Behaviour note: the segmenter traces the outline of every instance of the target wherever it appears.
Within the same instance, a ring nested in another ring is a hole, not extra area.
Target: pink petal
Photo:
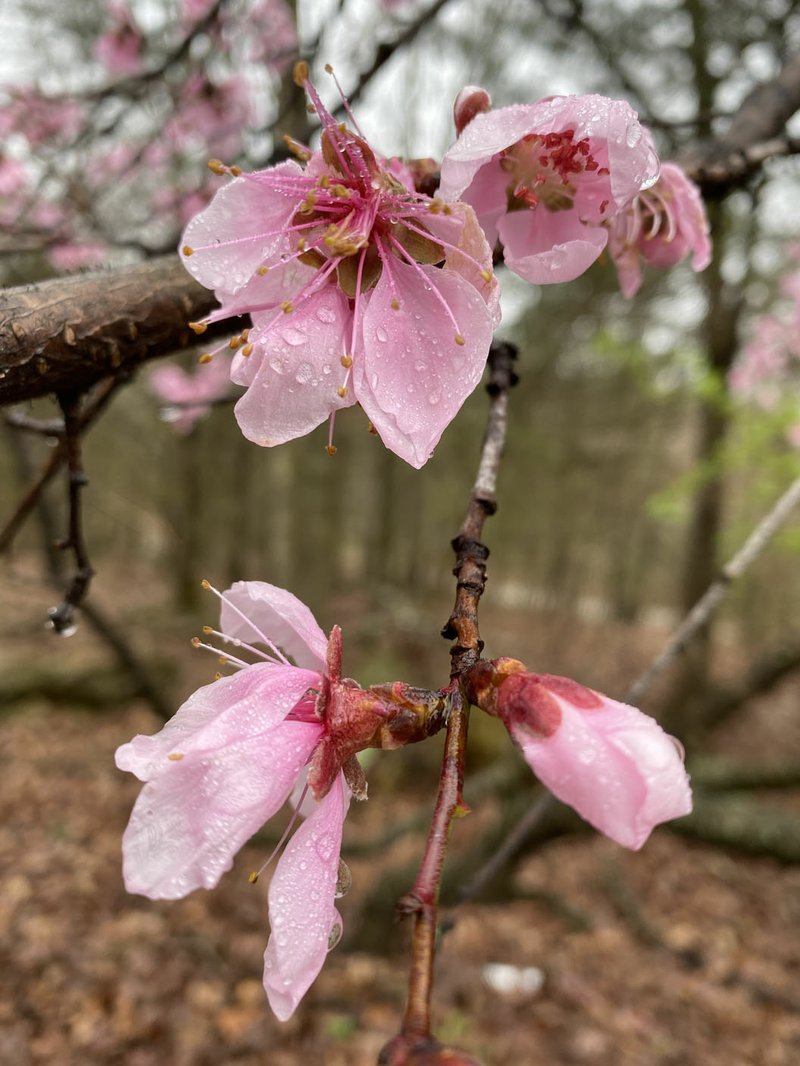
[[[236,293],[250,281],[256,269],[277,252],[286,239],[284,233],[274,234],[275,230],[285,230],[301,196],[281,192],[250,178],[240,177],[219,188],[208,208],[188,223],[181,240],[181,249],[188,246],[195,251],[190,255],[181,254],[184,266],[201,284],[216,291],[217,296]],[[302,171],[296,163],[288,161],[269,169],[270,174],[300,175]]]
[[[481,379],[492,337],[492,315],[482,297],[471,284],[452,272],[427,266],[414,267],[393,259],[384,269],[376,287],[370,295],[362,323],[363,351],[354,363],[355,394],[386,446],[417,469],[426,463],[444,430]],[[454,324],[436,293],[446,302],[455,320]],[[457,332],[466,340],[462,346],[455,343]],[[399,300],[400,308],[394,311],[392,301]]]
[[[472,284],[479,292],[489,308],[494,329],[499,325],[501,317],[499,285],[493,271],[492,249],[472,207],[461,202],[451,205],[451,214],[431,214],[426,221],[426,226],[432,236],[453,244],[456,248],[446,248],[446,255],[443,269],[457,274]],[[489,281],[483,276],[484,272],[489,273]]]
[[[321,734],[322,725],[289,721],[263,735],[253,736],[215,751],[195,751],[170,764],[141,790],[123,839],[123,872],[127,890],[156,899],[177,899],[199,887],[213,888],[225,871],[231,868],[234,855],[245,842],[283,804]]]
[[[300,667],[325,672],[328,641],[309,608],[290,592],[265,582],[239,581],[226,591],[221,612],[221,632],[250,643],[259,641],[258,631],[291,656]]]
[[[606,228],[584,225],[574,211],[554,212],[538,209],[533,211],[518,211],[507,214],[500,219],[499,228],[500,237],[503,242],[506,265],[524,279],[535,284],[545,284],[570,281],[582,274],[600,255],[608,240]]]
[[[252,665],[231,676],[223,677],[193,693],[159,732],[152,736],[138,735],[117,749],[115,758],[118,769],[134,773],[141,781],[147,781],[176,764],[169,756],[208,751],[263,734],[279,725],[310,688],[319,688],[320,673],[294,667],[262,663]]]
[[[329,949],[329,936],[340,921],[334,902],[340,855],[343,824],[349,804],[349,795],[340,774],[325,797],[293,836],[280,860],[269,888],[269,915],[271,934],[264,956],[264,984],[272,1010],[282,1022],[289,1018],[321,969]]]
[[[351,390],[344,398],[338,395],[337,389],[344,386],[346,371],[340,361],[349,348],[348,327],[353,320],[346,298],[335,286],[328,285],[274,325],[274,314],[270,313],[264,328],[257,315],[249,337],[256,350],[249,360],[257,360],[252,377],[240,363],[236,380],[243,381],[242,370],[250,380],[248,391],[235,405],[235,416],[244,435],[259,445],[271,447],[308,433],[322,423],[332,412],[356,403]]]
[[[562,711],[562,724],[551,736],[535,740],[521,727],[513,728],[514,736],[531,768],[551,792],[574,809],[595,828],[623,846],[635,849],[641,848],[656,824],[691,812],[691,794],[688,779],[675,743],[654,720],[636,709],[601,696],[602,709],[582,711],[551,690]]]

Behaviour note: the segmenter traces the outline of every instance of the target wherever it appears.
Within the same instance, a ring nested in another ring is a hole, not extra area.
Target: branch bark
[[[83,392],[102,378],[130,371],[143,362],[198,343],[186,322],[206,316],[217,304],[212,294],[191,278],[174,255],[131,266],[73,276],[9,289],[0,298],[0,405],[16,403],[60,391]],[[210,327],[208,336],[225,335],[226,327]]]

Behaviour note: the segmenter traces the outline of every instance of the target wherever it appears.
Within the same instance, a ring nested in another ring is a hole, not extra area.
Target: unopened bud
[[[462,89],[455,98],[453,113],[456,132],[459,136],[477,114],[487,112],[491,109],[491,98],[486,90],[480,87],[470,85]]]

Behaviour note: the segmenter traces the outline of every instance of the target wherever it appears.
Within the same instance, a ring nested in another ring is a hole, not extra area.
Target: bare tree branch
[[[186,322],[206,316],[216,305],[213,295],[190,277],[175,255],[131,266],[84,274],[6,290],[0,297],[0,405],[15,403],[64,390],[83,391],[105,376],[127,373],[142,362],[198,343]],[[225,327],[210,328],[208,336],[225,335]]]

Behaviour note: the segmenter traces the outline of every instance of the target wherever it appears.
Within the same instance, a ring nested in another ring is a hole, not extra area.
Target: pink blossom
[[[7,197],[14,196],[24,189],[28,181],[28,175],[23,165],[13,158],[0,156],[0,196]]]
[[[84,105],[77,100],[48,98],[31,88],[15,90],[8,104],[0,108],[0,137],[4,137],[13,132],[21,133],[31,146],[39,146],[58,138],[67,139],[74,137],[83,125]]]
[[[125,3],[116,2],[108,4],[108,9],[113,21],[110,29],[97,38],[93,47],[93,54],[106,68],[110,73],[116,76],[132,75],[140,72],[142,68],[142,38],[133,21],[131,13]]]
[[[628,298],[634,296],[641,284],[641,260],[659,267],[673,266],[691,253],[693,271],[698,272],[707,267],[712,256],[708,222],[700,191],[675,163],[663,163],[658,181],[651,187],[638,194],[630,205],[609,221],[609,252],[617,268],[622,292]]]
[[[306,606],[286,591],[262,582],[239,582],[222,595],[221,632],[206,629],[237,649],[224,656],[237,671],[196,691],[155,736],[138,735],[117,750],[116,765],[145,781],[123,838],[124,876],[127,889],[154,899],[180,899],[198,887],[213,888],[248,838],[283,806],[298,780],[306,780],[316,805],[282,854],[269,889],[269,916],[272,932],[265,954],[264,983],[271,1007],[282,1021],[289,1017],[319,972],[328,951],[340,934],[341,920],[335,907],[342,829],[351,791],[342,768],[363,799],[360,770],[351,766],[360,741],[354,708],[363,692],[341,675],[341,634],[335,627],[328,640]],[[257,654],[262,661],[249,665],[241,659],[242,649]],[[267,651],[256,650],[250,642],[261,644]],[[366,732],[376,729],[372,718]]]
[[[65,272],[96,265],[104,260],[108,250],[106,245],[97,241],[72,241],[53,245],[48,249],[47,254],[49,261],[56,270]]]
[[[323,125],[321,151],[313,153],[297,145],[303,165],[291,161],[240,177],[218,191],[210,206],[187,226],[182,243],[183,264],[199,281],[214,290],[223,307],[205,321],[251,313],[249,343],[234,362],[232,378],[248,388],[234,412],[245,437],[271,447],[302,435],[329,419],[329,451],[336,411],[359,402],[385,445],[417,468],[426,463],[442,433],[480,379],[499,312],[497,286],[491,271],[491,253],[472,209],[463,203],[443,204],[404,184],[398,170],[374,153],[362,136],[339,126],[323,106],[313,86],[303,82]]]
[[[272,1009],[281,1021],[288,1018],[319,972],[327,954],[341,936],[341,920],[334,902],[343,892],[340,875],[349,873],[340,861],[342,828],[351,795],[365,800],[367,785],[355,754],[367,747],[395,748],[426,736],[426,715],[442,712],[442,697],[398,683],[363,690],[341,673],[341,631],[335,626],[327,639],[307,607],[289,592],[264,582],[238,582],[223,594],[204,582],[222,601],[220,630],[203,629],[235,650],[228,653],[195,637],[193,644],[221,656],[235,672],[197,690],[155,736],[136,736],[116,752],[117,765],[145,782],[123,837],[123,872],[127,890],[156,899],[180,899],[198,887],[214,888],[244,843],[290,799],[305,819],[281,855],[269,888],[270,937],[264,957],[264,985]],[[254,656],[260,661],[249,664],[243,656]],[[302,796],[311,797],[311,811]]]
[[[537,777],[556,797],[572,807],[595,828],[623,846],[639,850],[657,824],[691,813],[692,805],[689,781],[677,743],[651,718],[635,708],[606,697],[567,678],[529,673],[518,661],[505,659],[480,664],[474,679],[475,690],[470,697],[485,710],[500,717]]]
[[[167,405],[165,416],[178,433],[183,434],[190,432],[197,420],[207,415],[213,402],[227,396],[230,390],[230,360],[218,355],[209,363],[199,365],[191,375],[178,366],[162,366],[153,370],[149,376],[148,385],[152,393]]]
[[[475,114],[442,161],[440,191],[446,201],[462,198],[474,207],[490,244],[502,241],[506,266],[526,280],[538,284],[568,281],[580,275],[597,259],[609,239],[602,223],[625,207],[658,176],[658,160],[651,139],[627,103],[594,95],[551,97],[530,105],[516,105]]]

